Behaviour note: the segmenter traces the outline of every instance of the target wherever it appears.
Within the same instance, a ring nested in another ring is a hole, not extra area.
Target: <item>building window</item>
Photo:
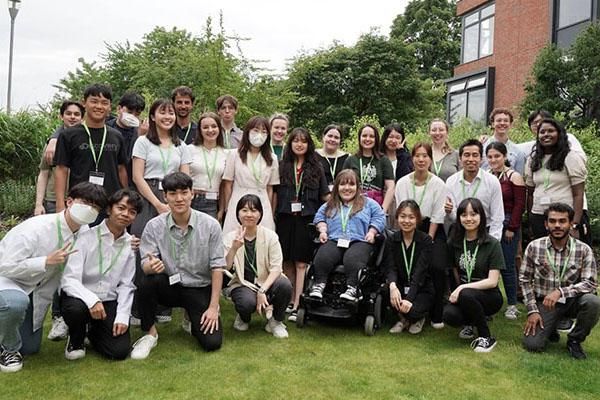
[[[553,40],[560,48],[568,48],[573,44],[580,32],[584,30],[591,22],[597,19],[596,17],[598,10],[598,0],[554,0],[554,34]]]
[[[462,119],[467,118],[475,122],[485,123],[487,119],[488,105],[492,104],[493,72],[493,67],[487,70],[467,77],[453,78],[447,82],[448,91],[447,104],[447,118],[452,125]]]
[[[462,23],[463,28],[462,43],[462,63],[468,62],[493,54],[494,24],[495,4],[490,4],[462,17]]]

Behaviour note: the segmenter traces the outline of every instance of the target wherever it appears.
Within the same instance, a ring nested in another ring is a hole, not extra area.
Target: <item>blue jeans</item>
[[[0,290],[0,344],[6,351],[17,351],[21,349],[22,343],[21,335],[19,330],[25,319],[27,309],[30,301],[28,296],[21,291],[12,289]]]
[[[506,295],[508,305],[516,305],[517,301],[517,284],[516,263],[517,247],[519,243],[520,233],[519,231],[515,232],[511,242],[507,242],[504,236],[506,230],[506,226],[503,230],[503,234],[501,243],[505,264],[505,269],[501,270],[501,274]]]

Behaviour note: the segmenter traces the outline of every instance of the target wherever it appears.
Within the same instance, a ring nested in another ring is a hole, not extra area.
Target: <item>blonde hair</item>
[[[447,135],[449,135],[450,127],[447,121],[443,119],[439,118],[433,118],[435,119],[431,120],[428,126],[428,134],[431,130],[431,126],[432,128],[433,123],[440,122],[445,125],[447,131]],[[449,153],[453,151],[452,147],[448,141],[448,139],[446,139],[442,148],[442,153],[445,154]]]

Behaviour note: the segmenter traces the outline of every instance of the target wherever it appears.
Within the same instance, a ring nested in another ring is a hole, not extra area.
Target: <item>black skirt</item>
[[[283,254],[283,261],[290,261],[307,263],[313,260],[314,244],[312,240],[313,235],[308,225],[313,220],[313,216],[305,216],[286,214],[278,214],[276,224],[276,231],[278,235]]]

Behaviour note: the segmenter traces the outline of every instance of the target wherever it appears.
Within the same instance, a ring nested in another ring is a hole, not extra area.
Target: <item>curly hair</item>
[[[563,169],[565,164],[565,160],[570,150],[570,146],[566,132],[563,126],[557,121],[552,118],[544,118],[539,125],[538,133],[536,137],[536,142],[532,149],[531,156],[531,169],[532,173],[537,171],[542,168],[543,159],[545,154],[540,141],[539,138],[542,125],[546,123],[552,125],[557,131],[558,135],[558,139],[549,159],[546,163],[545,167],[552,171],[559,171]]]

